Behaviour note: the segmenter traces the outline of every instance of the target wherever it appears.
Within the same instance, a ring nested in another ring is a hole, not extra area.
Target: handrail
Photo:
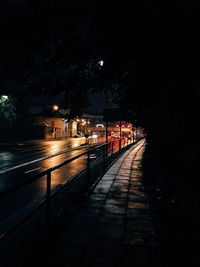
[[[36,174],[31,176],[31,178],[16,185],[12,187],[2,191],[1,193],[0,191],[0,199],[5,195],[20,188],[21,187],[26,185],[29,184],[35,180],[36,180],[46,175],[50,172],[52,172],[61,167],[68,164],[69,163],[83,156],[88,154],[88,151],[92,152],[100,148],[113,142],[115,141],[111,141],[111,142],[106,143],[98,146],[75,156],[71,158],[66,160],[59,164],[46,170],[41,172],[42,173]]]

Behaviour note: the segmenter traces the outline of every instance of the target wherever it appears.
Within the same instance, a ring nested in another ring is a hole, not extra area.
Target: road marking
[[[32,169],[25,172],[24,173],[26,174],[34,171],[37,170],[41,169],[41,167],[37,167],[39,168]]]
[[[44,157],[37,159],[29,162],[18,165],[4,170],[0,171],[0,174],[7,173],[5,172],[11,171],[18,168],[29,165],[36,162],[41,161],[47,158],[48,157]]]
[[[72,151],[80,149],[84,149],[86,147],[76,147],[65,151],[63,151],[47,156],[36,159],[29,162],[23,163],[19,165],[14,166],[7,169],[1,170],[0,173],[1,174],[7,173],[8,172],[19,168],[25,166],[30,165],[30,164],[45,160],[59,155],[68,153]]]

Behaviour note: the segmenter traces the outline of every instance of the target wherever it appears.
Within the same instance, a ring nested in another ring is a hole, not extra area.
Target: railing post
[[[90,175],[90,149],[87,153],[87,186],[86,184],[88,190],[89,187],[89,183]]]
[[[114,141],[112,141],[111,146],[111,152],[113,156],[114,143]]]
[[[121,131],[122,126],[121,119],[120,121],[120,139],[119,150],[121,150],[121,146],[122,134],[122,129]]]
[[[103,149],[103,165],[104,171],[106,168],[105,155],[106,153],[105,152],[106,146],[104,144]]]
[[[105,162],[107,165],[108,155],[108,143],[106,143],[105,148],[105,161],[107,162]]]
[[[47,183],[46,194],[47,208],[46,213],[47,217],[47,221],[48,225],[50,223],[51,215],[51,172],[48,172],[47,175]]]

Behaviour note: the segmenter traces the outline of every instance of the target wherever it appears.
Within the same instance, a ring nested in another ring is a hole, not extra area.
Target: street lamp
[[[104,61],[102,60],[100,60],[99,63],[100,66],[103,66],[104,65]]]
[[[6,95],[2,95],[2,99],[5,100],[9,99],[8,98],[8,96]]]
[[[4,103],[8,101],[7,100],[10,98],[6,95],[0,95],[0,103]]]
[[[59,107],[58,105],[53,105],[52,108],[53,111],[58,111]]]

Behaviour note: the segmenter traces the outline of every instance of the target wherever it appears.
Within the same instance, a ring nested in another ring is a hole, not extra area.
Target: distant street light
[[[59,107],[58,105],[53,105],[52,109],[54,110],[52,111],[58,111]]]
[[[104,62],[105,61],[101,60],[98,62],[100,66],[103,66],[104,64]]]
[[[7,102],[5,101],[9,99],[10,98],[6,95],[0,95],[0,103],[2,103]]]
[[[8,96],[6,95],[2,95],[2,99],[5,100],[9,99],[8,98]]]

